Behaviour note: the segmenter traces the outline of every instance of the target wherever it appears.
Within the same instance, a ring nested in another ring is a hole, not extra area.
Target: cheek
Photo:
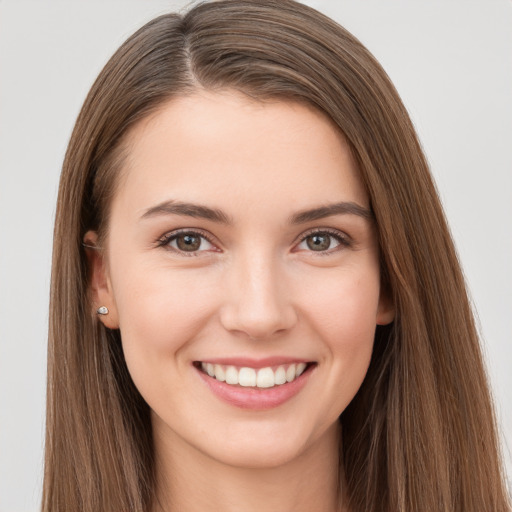
[[[315,293],[308,294],[308,308],[306,313],[312,330],[323,345],[324,360],[330,367],[329,378],[326,386],[336,398],[328,405],[329,409],[325,416],[335,418],[341,413],[356,394],[366,375],[372,354],[375,335],[380,286],[378,273],[369,268],[367,273],[359,275],[346,272],[325,281],[321,293],[319,287]]]
[[[219,295],[212,283],[212,275],[196,276],[191,280],[191,273],[172,269],[138,267],[137,272],[125,273],[131,279],[124,279],[120,273],[118,281],[113,280],[116,302],[118,310],[123,351],[129,372],[137,388],[146,401],[154,411],[178,410],[183,408],[183,397],[190,397],[190,392],[185,381],[179,377],[187,370],[185,366],[190,358],[187,351],[193,345],[191,341],[197,339],[217,306],[215,302]]]
[[[373,341],[373,334],[375,330],[379,303],[380,285],[379,273],[371,266],[365,270],[358,271],[350,269],[340,271],[324,278],[316,281],[316,285],[307,287],[308,291],[303,300],[308,315],[315,327],[329,341],[329,345],[334,349],[338,346],[357,348],[361,343],[369,340]]]
[[[216,306],[215,302],[218,296],[212,275],[180,270],[139,266],[137,272],[126,273],[130,279],[120,277],[117,281],[113,280],[115,297],[119,315],[120,329],[127,360],[131,352],[145,352],[156,357],[177,352],[199,332]]]

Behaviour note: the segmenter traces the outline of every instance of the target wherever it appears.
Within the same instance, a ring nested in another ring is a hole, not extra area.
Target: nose
[[[286,283],[285,274],[279,267],[279,263],[271,256],[257,255],[253,254],[241,259],[231,267],[227,279],[227,288],[221,312],[221,322],[228,331],[244,335],[253,340],[262,340],[290,330],[297,323],[297,314],[292,302],[290,290]]]

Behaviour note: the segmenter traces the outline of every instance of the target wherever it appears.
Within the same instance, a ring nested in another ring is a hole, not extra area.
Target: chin
[[[270,441],[257,442],[253,439],[247,439],[246,442],[228,446],[221,450],[217,450],[205,454],[208,456],[226,465],[243,469],[275,469],[286,465],[301,456],[305,449],[304,446],[299,446],[285,445]]]
[[[243,431],[236,432],[237,429],[230,429],[229,433],[221,435],[210,443],[204,453],[213,459],[230,466],[249,469],[269,469],[278,468],[300,459],[311,449],[323,444],[323,440],[332,439],[331,435],[337,436],[337,428],[328,428],[322,432],[309,430],[304,428],[296,429],[291,428],[299,423],[301,427],[305,427],[305,421],[298,420],[295,425],[269,424],[262,422],[256,422],[248,428],[245,424]]]

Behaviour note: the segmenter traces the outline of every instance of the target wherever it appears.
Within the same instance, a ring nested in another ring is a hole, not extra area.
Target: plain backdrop
[[[47,318],[52,229],[60,167],[75,118],[89,88],[104,63],[128,35],[155,15],[182,8],[187,2],[154,0],[122,1],[34,0],[0,0],[0,512],[29,512],[38,510],[41,491],[44,425]],[[336,19],[368,46],[389,73],[410,112],[430,161],[480,321],[484,351],[496,400],[509,476],[512,472],[510,450],[512,443],[512,190],[512,5],[509,0],[313,0],[306,2]]]

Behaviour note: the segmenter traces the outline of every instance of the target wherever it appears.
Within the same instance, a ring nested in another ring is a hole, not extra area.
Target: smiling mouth
[[[230,365],[215,364],[207,362],[195,361],[194,365],[197,369],[214,379],[232,386],[241,387],[264,388],[275,388],[292,382],[317,363],[311,362],[307,363],[301,362],[261,368],[241,367]]]

